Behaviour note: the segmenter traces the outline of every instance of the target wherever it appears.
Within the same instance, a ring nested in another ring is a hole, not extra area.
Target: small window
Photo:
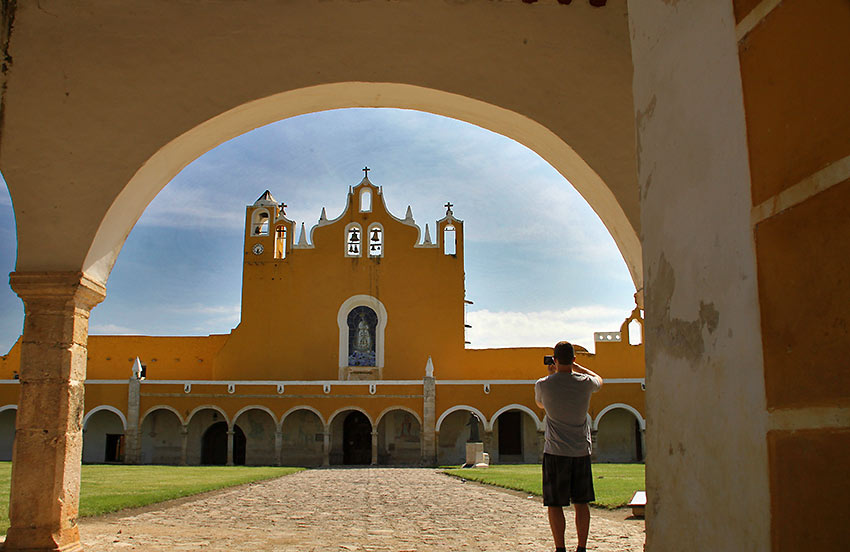
[[[366,189],[361,192],[360,199],[360,212],[370,212],[372,203],[372,195],[371,190]]]
[[[454,226],[449,225],[445,227],[443,236],[444,240],[444,255],[456,255],[456,232]]]
[[[635,319],[630,322],[628,326],[629,340],[630,345],[640,345],[642,342],[642,337],[643,325],[639,320]]]
[[[281,226],[276,227],[275,238],[275,258],[280,259],[284,259],[286,256],[286,243],[287,233],[286,226],[281,225]]]
[[[256,236],[269,236],[269,214],[267,210],[263,209],[259,209],[253,212],[251,227],[251,235]]]
[[[383,229],[378,225],[374,225],[369,228],[368,235],[368,255],[371,257],[381,257],[383,254]]]
[[[346,256],[351,257],[361,257],[362,241],[362,230],[360,226],[356,224],[351,224],[346,229]]]

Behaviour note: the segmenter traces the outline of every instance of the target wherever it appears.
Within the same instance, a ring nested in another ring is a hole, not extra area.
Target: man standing
[[[572,344],[562,341],[554,347],[554,371],[550,366],[550,375],[539,379],[535,385],[535,402],[546,411],[545,439],[543,465],[543,491],[544,505],[548,507],[548,518],[557,552],[566,552],[565,541],[566,524],[563,509],[573,503],[578,544],[575,552],[585,552],[590,524],[590,514],[589,503],[595,499],[590,462],[591,446],[590,426],[587,420],[587,415],[591,394],[599,390],[603,383],[602,378],[593,372],[575,363],[575,353]]]

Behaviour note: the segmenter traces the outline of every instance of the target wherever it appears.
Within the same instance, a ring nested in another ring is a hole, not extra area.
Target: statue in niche
[[[370,307],[360,306],[353,309],[348,316],[349,340],[349,366],[376,366],[376,342],[377,314]]]

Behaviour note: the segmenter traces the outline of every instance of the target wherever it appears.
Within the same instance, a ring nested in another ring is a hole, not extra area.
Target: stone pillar
[[[188,438],[189,430],[188,425],[182,425],[180,430],[181,434],[181,456],[180,465],[187,465],[188,461]]]
[[[105,298],[105,287],[79,273],[11,273],[10,284],[25,304],[25,321],[21,344],[20,393],[18,405],[9,508],[10,527],[6,537],[4,551],[82,551],[77,526],[82,445],[82,421],[84,406],[84,382],[86,374],[88,323],[90,310]]]
[[[494,446],[494,438],[493,431],[485,429],[482,441],[483,441],[484,452],[489,454],[492,462],[496,464],[499,460],[497,451],[493,450]]]
[[[537,430],[537,444],[538,458],[538,462],[542,463],[543,459],[544,450],[545,444],[545,431]]]
[[[378,434],[377,430],[373,430],[371,434],[371,465],[376,466],[378,463]]]
[[[329,460],[330,452],[330,434],[329,429],[326,429],[323,434],[323,466],[330,466]]]
[[[275,431],[275,463],[278,467],[283,465],[282,458],[282,446],[283,442],[282,429],[278,426]]]
[[[234,466],[234,457],[233,453],[234,445],[234,436],[235,430],[231,428],[227,432],[227,455],[226,466]]]
[[[437,465],[436,411],[436,389],[435,378],[432,376],[426,376],[423,380],[423,398],[422,457],[424,465]]]
[[[128,384],[128,399],[127,426],[125,430],[125,451],[124,464],[136,464],[140,463],[141,457],[139,417],[140,397],[140,381],[135,374],[130,377]]]

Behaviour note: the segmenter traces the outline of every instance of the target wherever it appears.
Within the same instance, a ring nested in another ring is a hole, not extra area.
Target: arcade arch
[[[276,452],[276,432],[277,424],[273,413],[267,407],[259,406],[250,406],[242,409],[235,415],[233,425],[243,431],[246,439],[245,458],[244,465],[274,465],[278,463]],[[234,462],[236,462],[235,449],[234,450]]]
[[[328,427],[329,439],[329,464],[334,465],[364,465],[373,463],[372,444],[376,436],[374,424],[366,411],[359,407],[347,407],[338,410],[329,417]]]
[[[140,462],[144,464],[154,464],[177,465],[186,462],[184,441],[185,437],[185,428],[179,413],[172,407],[161,405],[153,407],[144,413],[140,425]]]
[[[82,462],[87,463],[115,463],[123,461],[125,443],[124,436],[126,425],[124,414],[114,407],[105,405],[96,408],[85,415],[83,423],[83,441]]]
[[[0,408],[0,461],[11,461],[14,443],[16,428],[15,424],[17,411],[17,405],[8,405]]]
[[[290,410],[283,415],[281,425],[281,437],[282,441],[281,454],[281,461],[283,465],[307,466],[321,466],[324,458],[325,426],[320,414],[315,408],[308,406],[299,406]]]
[[[417,413],[411,409],[404,407],[392,407],[387,409],[378,417],[377,428],[377,464],[407,465],[420,464],[422,457],[422,440],[421,421]]]
[[[601,462],[640,462],[644,460],[645,454],[644,431],[646,426],[646,422],[637,410],[629,405],[619,403],[610,405],[602,409],[593,422],[593,429],[596,433],[594,453],[594,460]]]
[[[541,452],[538,434],[542,430],[541,423],[534,411],[524,405],[512,404],[501,408],[494,414],[491,420],[491,429],[493,437],[493,442],[490,448],[491,461],[499,463],[533,463],[537,461]]]
[[[436,426],[437,444],[437,464],[445,465],[464,464],[466,456],[466,443],[477,434],[478,440],[482,440],[489,429],[485,416],[476,408],[465,405],[457,405],[447,410],[438,418]]]

